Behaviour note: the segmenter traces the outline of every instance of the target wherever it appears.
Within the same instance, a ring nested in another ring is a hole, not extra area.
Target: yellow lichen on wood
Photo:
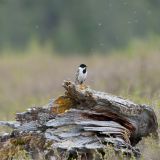
[[[74,102],[71,98],[65,96],[61,96],[59,97],[54,101],[54,105],[51,107],[51,111],[54,113],[58,114],[63,113],[69,109],[73,106]]]

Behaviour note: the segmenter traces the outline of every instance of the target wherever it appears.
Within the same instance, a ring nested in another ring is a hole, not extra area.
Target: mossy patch
[[[0,145],[0,156],[1,160],[5,160],[12,159],[14,158],[19,160],[22,159],[26,160],[31,159],[29,152],[32,152],[30,151],[37,153],[41,151],[43,152],[46,149],[50,147],[52,143],[48,142],[46,142],[44,137],[42,136],[30,134],[25,134],[27,135],[19,136],[16,138],[10,138],[12,139],[5,141],[7,142],[1,142]]]

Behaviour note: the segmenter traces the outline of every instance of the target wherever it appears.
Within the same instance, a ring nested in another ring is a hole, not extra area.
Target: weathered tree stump
[[[65,95],[59,97],[45,106],[32,108],[25,112],[16,114],[16,122],[7,122],[1,121],[0,125],[4,125],[13,128],[13,131],[9,134],[2,135],[0,138],[0,156],[7,159],[10,156],[14,156],[14,152],[17,152],[17,146],[21,146],[21,149],[25,150],[32,159],[36,159],[38,157],[43,157],[46,159],[66,159],[73,156],[83,159],[87,158],[92,160],[94,153],[100,152],[103,155],[104,150],[112,146],[116,154],[119,153],[125,153],[128,157],[133,155],[136,157],[140,156],[140,152],[135,146],[141,139],[141,138],[157,132],[158,125],[156,116],[152,108],[146,105],[136,104],[128,100],[102,92],[95,91],[86,86],[80,86],[66,80],[63,85],[65,89]],[[64,154],[65,156],[58,156],[59,153]]]

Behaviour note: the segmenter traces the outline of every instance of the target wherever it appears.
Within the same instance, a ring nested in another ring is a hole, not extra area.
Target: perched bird
[[[87,66],[85,64],[81,64],[78,69],[76,75],[75,84],[80,84],[81,86],[86,79],[87,73]]]

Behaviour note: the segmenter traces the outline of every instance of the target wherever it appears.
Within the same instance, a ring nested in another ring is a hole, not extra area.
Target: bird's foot
[[[83,90],[87,88],[87,86],[83,84],[80,84],[79,86],[80,90]]]

